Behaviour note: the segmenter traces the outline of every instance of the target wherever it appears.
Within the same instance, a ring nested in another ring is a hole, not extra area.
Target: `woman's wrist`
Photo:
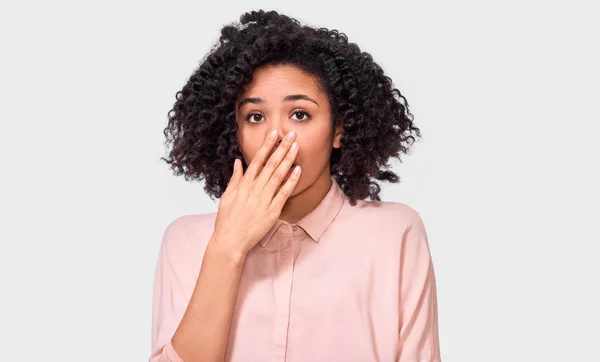
[[[234,265],[241,264],[244,262],[247,252],[240,247],[241,242],[236,242],[235,237],[214,233],[208,243],[206,253],[228,263],[233,263]]]

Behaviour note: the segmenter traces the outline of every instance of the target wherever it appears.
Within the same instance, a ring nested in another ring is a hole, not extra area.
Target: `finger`
[[[281,186],[285,179],[285,178],[291,170],[296,159],[298,151],[298,144],[294,141],[286,154],[284,159],[280,162],[278,166],[267,181],[263,192],[266,198],[267,197],[271,200]],[[262,181],[262,179],[267,177],[267,174],[263,171],[259,176],[259,180]]]
[[[271,202],[271,206],[277,208],[277,210],[281,210],[285,203],[292,193],[296,186],[299,180],[301,173],[301,169],[299,165],[296,165],[290,176],[283,184],[279,189],[277,193]]]
[[[246,172],[246,176],[248,179],[253,181],[258,175],[263,164],[264,164],[272,150],[276,142],[277,138],[277,131],[272,129],[267,135],[262,145],[256,153],[247,168]]]
[[[264,167],[260,172],[257,178],[257,186],[260,190],[267,185],[274,173],[288,154],[291,146],[294,142],[296,135],[296,131],[290,131],[281,143],[273,153],[268,159]],[[292,163],[287,164],[287,169],[281,178],[278,184],[280,184]]]

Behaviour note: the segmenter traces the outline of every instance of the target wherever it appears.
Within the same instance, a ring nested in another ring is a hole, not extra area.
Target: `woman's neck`
[[[283,220],[291,224],[297,223],[299,221],[318,206],[329,191],[332,185],[331,176],[329,172],[329,167],[325,167],[324,170],[314,183],[301,192],[289,198],[286,202],[283,208],[279,219]]]

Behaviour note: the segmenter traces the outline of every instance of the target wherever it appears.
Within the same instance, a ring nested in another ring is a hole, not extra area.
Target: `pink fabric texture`
[[[230,362],[274,361],[301,362],[337,361],[352,362],[380,361],[411,362],[440,362],[436,282],[426,231],[421,217],[414,209],[400,202],[372,202],[361,200],[352,207],[333,176],[332,187],[317,208],[293,226],[280,219],[247,255],[243,269],[230,332],[226,360]],[[170,341],[184,313],[195,286],[207,242],[212,235],[216,213],[181,216],[173,221],[165,231],[159,253],[154,282],[151,353],[150,362],[182,362]]]

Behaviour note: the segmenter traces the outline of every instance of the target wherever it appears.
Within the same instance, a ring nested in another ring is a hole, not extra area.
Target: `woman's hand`
[[[243,256],[261,239],[277,220],[281,214],[282,208],[298,182],[300,174],[300,167],[296,166],[289,178],[285,178],[296,158],[298,147],[295,141],[296,135],[294,131],[290,132],[271,155],[277,139],[277,131],[271,131],[254,157],[244,175],[240,159],[234,160],[234,170],[227,187],[220,200],[216,219],[213,239],[230,252],[239,253]]]

